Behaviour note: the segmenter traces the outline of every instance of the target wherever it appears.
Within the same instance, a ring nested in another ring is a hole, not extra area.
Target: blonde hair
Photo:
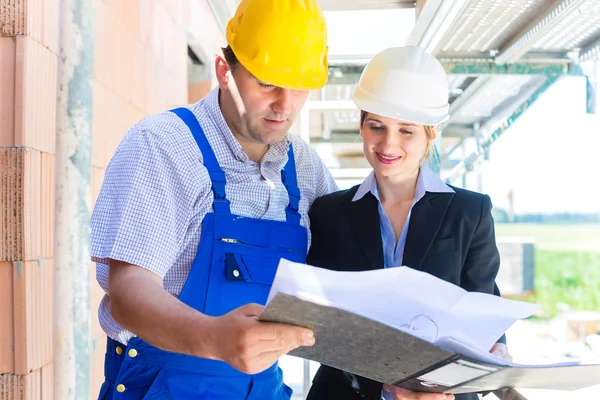
[[[418,168],[420,168],[424,161],[431,157],[432,154],[430,150],[433,146],[433,131],[434,127],[427,125],[422,125],[425,131],[427,139],[427,148],[424,154],[419,163]],[[361,110],[360,119],[360,128],[362,129],[367,118],[368,112]]]

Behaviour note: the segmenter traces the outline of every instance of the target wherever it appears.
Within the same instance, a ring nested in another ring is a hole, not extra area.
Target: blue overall
[[[213,212],[206,215],[202,223],[202,232],[199,247],[187,280],[178,298],[186,304],[207,315],[220,316],[248,303],[265,304],[280,260],[284,258],[297,262],[304,262],[307,251],[307,231],[300,224],[299,204],[300,196],[297,181],[293,150],[291,144],[288,155],[289,159],[282,173],[282,180],[288,192],[289,204],[286,210],[286,222],[248,218],[232,214],[226,194],[226,178],[200,125],[190,110],[181,108],[173,110],[189,127],[202,153],[205,165],[210,175],[214,195]],[[283,383],[281,370],[276,363],[267,370],[255,375],[244,374],[223,362],[167,352],[154,347],[134,336],[125,346],[109,338],[105,362],[105,380],[98,399],[184,399],[239,400],[246,399],[279,400],[290,399],[292,390]]]

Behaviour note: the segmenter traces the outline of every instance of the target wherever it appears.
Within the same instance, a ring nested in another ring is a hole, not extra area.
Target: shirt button
[[[232,272],[234,277],[236,277],[236,278],[240,276],[240,274],[238,270],[233,270],[233,272]]]
[[[121,355],[123,352],[123,350],[121,346],[117,346],[115,350],[118,355]]]
[[[129,357],[134,358],[138,355],[138,353],[136,349],[130,349],[128,352]]]
[[[122,384],[118,384],[116,388],[117,392],[122,393],[126,390],[125,386]]]

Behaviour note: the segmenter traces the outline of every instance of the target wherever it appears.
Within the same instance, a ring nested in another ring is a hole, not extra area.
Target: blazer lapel
[[[443,222],[448,207],[453,197],[454,193],[435,193],[427,192],[423,198],[418,202],[414,206],[411,213],[405,246],[402,264],[415,269],[421,269],[425,257]]]
[[[383,255],[383,246],[382,242],[377,200],[370,192],[361,199],[354,202],[350,200],[343,202],[344,209],[351,224],[358,246],[360,247],[369,263],[371,269],[382,269],[384,264]]]

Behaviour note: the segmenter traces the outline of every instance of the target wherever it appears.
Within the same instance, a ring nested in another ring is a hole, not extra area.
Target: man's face
[[[260,81],[241,65],[237,65],[231,74],[233,79],[229,79],[228,90],[239,118],[234,124],[237,131],[233,133],[253,142],[269,145],[279,142],[289,130],[297,114],[302,108],[308,96],[308,90],[296,90],[286,89],[264,83]]]

